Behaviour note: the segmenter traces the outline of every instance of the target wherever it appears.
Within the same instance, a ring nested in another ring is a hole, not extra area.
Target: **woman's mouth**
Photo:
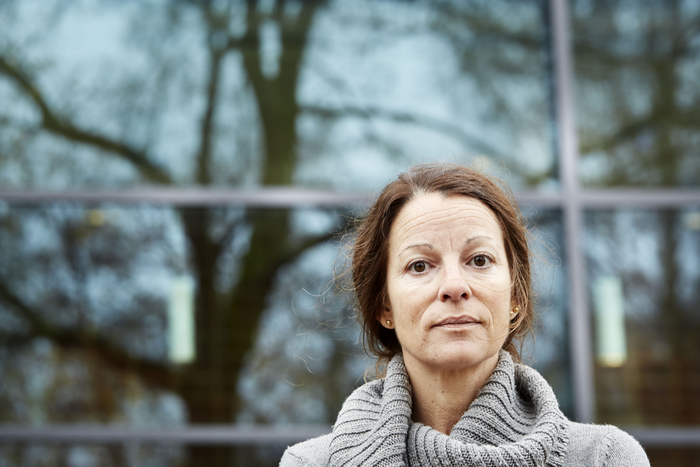
[[[463,316],[452,317],[448,317],[436,323],[433,327],[443,327],[448,328],[455,327],[453,328],[462,327],[480,323],[478,320],[468,315],[461,315]]]

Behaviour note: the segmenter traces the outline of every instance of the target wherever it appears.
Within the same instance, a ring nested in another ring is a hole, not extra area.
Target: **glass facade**
[[[700,420],[700,407],[696,395],[700,393],[700,319],[695,306],[700,296],[700,211],[699,207],[680,210],[622,210],[589,212],[586,218],[587,246],[591,302],[593,306],[594,335],[596,354],[595,380],[598,399],[596,419],[608,423],[627,426],[697,425]]]
[[[333,271],[342,272],[350,237],[347,225],[353,213],[320,208],[276,209],[135,207],[53,204],[30,207],[5,205],[0,215],[2,256],[0,296],[3,300],[2,320],[6,343],[0,368],[4,385],[0,422],[30,424],[91,422],[157,426],[193,423],[288,424],[331,424],[345,398],[372,366],[362,352],[349,298],[338,290]],[[532,210],[536,251],[549,265],[536,270],[544,328],[537,346],[524,351],[561,390],[568,411],[565,307],[556,250],[561,243],[561,217],[556,210]]]
[[[513,187],[548,188],[556,185],[557,174],[551,139],[546,11],[539,1],[462,4],[458,2],[336,1],[258,2],[71,2],[4,2],[0,25],[3,32],[0,92],[4,125],[0,130],[3,168],[0,181],[6,188],[43,189],[131,188],[146,185],[252,187],[264,185],[292,185],[348,191],[376,191],[401,170],[416,163],[447,159],[465,163],[477,162],[486,169],[505,174]]]
[[[700,187],[700,159],[696,156],[700,132],[700,114],[697,109],[700,92],[697,77],[700,66],[697,43],[700,38],[697,28],[700,17],[700,5],[691,1],[666,1],[646,0],[637,2],[593,0],[573,0],[572,5],[577,113],[579,127],[581,180],[588,187]]]
[[[636,435],[656,465],[691,465],[700,445],[700,349],[700,320],[694,306],[700,299],[700,176],[697,72],[700,11],[693,2],[527,1],[205,1],[201,2],[10,0],[0,6],[0,421],[0,466],[276,465],[286,445],[329,429],[343,401],[375,366],[362,350],[350,298],[339,286],[354,225],[378,189],[412,164],[439,161],[463,163],[499,176],[511,186],[532,228],[539,325],[522,354],[552,384],[566,416],[583,421],[616,424]],[[668,442],[668,429],[684,428],[683,442]],[[573,61],[570,92],[566,86],[565,60]],[[565,101],[576,118],[567,124]],[[81,426],[93,427],[95,433],[70,431]]]

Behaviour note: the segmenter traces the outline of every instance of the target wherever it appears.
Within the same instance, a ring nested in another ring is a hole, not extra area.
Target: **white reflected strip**
[[[625,364],[627,360],[627,349],[625,323],[624,298],[622,280],[617,276],[603,276],[596,279],[593,284],[593,298],[595,313],[596,334],[597,338],[596,346],[598,363],[606,367],[619,367]]]
[[[168,304],[168,336],[169,358],[172,363],[179,364],[191,363],[195,358],[195,330],[194,307],[195,285],[194,280],[189,276],[183,275],[173,277],[171,281],[170,294]]]

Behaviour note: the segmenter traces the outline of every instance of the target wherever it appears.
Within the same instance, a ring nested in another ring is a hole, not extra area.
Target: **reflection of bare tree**
[[[697,42],[700,31],[700,13],[686,9],[680,1],[664,2],[649,1],[632,4],[622,2],[595,1],[575,7],[575,44],[579,105],[582,164],[587,184],[598,186],[696,186],[700,176],[700,159],[696,157],[700,91],[697,80],[698,52]],[[628,296],[638,293],[649,297],[657,308],[650,319],[630,319],[632,355],[625,382],[621,370],[600,370],[598,381],[601,393],[599,407],[600,419],[616,423],[697,423],[697,412],[688,408],[696,406],[688,396],[698,389],[692,382],[700,362],[693,339],[694,328],[686,324],[692,311],[678,294],[682,268],[679,239],[683,236],[683,217],[678,211],[668,211],[649,215],[656,220],[635,231],[637,236],[653,234],[658,245],[658,262],[662,272],[634,268],[623,272]],[[616,395],[624,385],[639,406],[629,408],[630,397],[622,405]],[[608,234],[622,245],[631,245],[626,232],[611,230]],[[661,284],[655,277],[661,275]],[[624,255],[624,248],[617,255]]]
[[[137,150],[122,142],[80,128],[73,124],[68,118],[61,116],[49,106],[39,89],[23,71],[18,66],[14,66],[5,58],[0,55],[0,72],[11,78],[32,101],[40,111],[41,117],[41,127],[45,130],[65,139],[78,143],[89,145],[108,152],[115,156],[123,158],[136,166],[146,179],[159,183],[169,184],[172,180],[165,170],[159,167],[150,160],[147,154]]]
[[[549,74],[551,67],[548,9],[541,5],[532,6],[534,2],[503,2],[497,3],[437,1],[437,9],[441,14],[437,17],[435,27],[441,30],[458,53],[461,70],[473,80],[488,103],[488,109],[483,118],[506,122],[506,126],[528,134],[537,134],[545,142],[544,153],[548,152],[547,144],[553,144],[555,135],[549,132],[548,119],[553,111],[553,99],[547,94],[554,91]],[[475,147],[506,161],[508,170],[518,174],[530,186],[535,186],[548,179],[556,178],[557,164],[553,162],[543,169],[538,164],[532,165],[533,154],[523,153],[523,142],[519,141],[512,153],[502,156],[485,148]]]
[[[659,186],[694,185],[700,177],[700,165],[695,154],[694,136],[700,116],[697,104],[700,92],[693,67],[697,65],[698,55],[697,38],[700,31],[700,15],[696,12],[684,12],[681,2],[647,2],[632,6],[619,2],[596,1],[575,17],[576,29],[587,32],[576,36],[575,47],[578,86],[582,97],[579,101],[581,133],[581,152],[585,167],[591,167],[594,177],[587,183],[606,186],[654,185]]]
[[[215,288],[217,263],[240,227],[240,222],[230,222],[223,235],[213,236],[212,231],[224,221],[215,209],[181,209],[180,216],[191,251],[192,265],[197,284],[196,312],[197,346],[196,361],[183,368],[176,368],[155,360],[137,356],[95,327],[66,327],[54,324],[5,282],[0,283],[0,299],[25,325],[25,332],[5,336],[4,343],[18,343],[44,337],[63,349],[77,348],[94,355],[111,368],[136,373],[144,383],[178,392],[187,404],[190,423],[232,423],[237,412],[236,387],[244,356],[254,343],[258,321],[278,270],[310,247],[328,239],[330,235],[296,240],[290,235],[289,214],[286,210],[248,211],[244,221],[250,233],[250,246],[241,260],[239,279],[231,289],[222,293]],[[276,185],[291,185],[296,158],[296,118],[298,111],[295,95],[303,52],[314,13],[321,1],[304,1],[294,19],[284,18],[282,1],[270,12],[260,13],[256,0],[247,3],[246,33],[237,39],[228,34],[227,26],[233,11],[216,11],[205,3],[200,6],[208,28],[208,72],[205,105],[201,120],[195,182],[204,185],[212,183],[212,152],[214,133],[214,119],[221,90],[222,62],[225,56],[235,52],[243,55],[243,68],[257,102],[263,140],[262,183]],[[144,179],[161,184],[172,184],[172,176],[147,151],[135,148],[128,143],[80,126],[51,106],[41,89],[16,61],[0,55],[0,73],[12,81],[40,112],[39,127],[67,141],[96,148],[111,157],[124,159],[133,165]],[[260,59],[260,25],[263,20],[274,21],[279,26],[284,46],[279,62],[279,73],[273,77],[262,75]],[[190,449],[190,465],[228,465],[231,458],[230,448],[195,448]]]
[[[173,22],[162,29],[179,31],[181,10],[196,11],[204,31],[204,82],[191,87],[183,77],[189,65],[181,58],[170,59],[159,47],[164,38],[150,33],[145,23],[133,32],[150,52],[154,92],[143,91],[138,79],[124,80],[116,94],[129,101],[121,119],[128,122],[119,131],[90,121],[89,93],[61,105],[42,78],[43,69],[27,60],[15,48],[0,49],[0,76],[3,85],[11,84],[19,103],[36,111],[36,120],[7,125],[23,133],[21,144],[49,135],[49,142],[67,144],[66,159],[87,147],[103,167],[116,160],[132,168],[138,178],[150,184],[175,185],[184,178],[172,168],[178,166],[162,156],[149,135],[133,138],[128,131],[156,125],[151,120],[168,113],[167,89],[180,79],[180,93],[200,93],[202,106],[197,112],[192,174],[184,179],[202,186],[233,180],[242,182],[254,169],[221,175],[217,149],[222,143],[223,112],[230,103],[224,99],[230,91],[230,63],[235,59],[246,82],[247,99],[254,102],[255,109],[245,112],[249,119],[231,132],[239,142],[258,134],[260,150],[252,143],[236,154],[236,159],[259,160],[259,181],[266,185],[291,185],[299,161],[297,125],[300,114],[312,115],[325,124],[344,118],[374,119],[430,129],[450,137],[479,152],[501,157],[499,148],[465,130],[460,124],[414,113],[388,110],[375,106],[330,108],[298,102],[297,93],[301,68],[315,14],[326,4],[323,0],[262,2],[251,0],[244,2],[173,2],[164,7],[164,16]],[[104,367],[137,376],[140,384],[177,393],[185,402],[191,423],[232,423],[241,406],[235,395],[246,353],[253,347],[262,313],[280,271],[314,246],[329,240],[331,234],[295,237],[288,210],[247,210],[239,216],[222,209],[180,209],[174,222],[187,238],[191,270],[196,280],[196,362],[176,368],[136,351],[123,341],[77,316],[68,326],[46,312],[59,307],[90,315],[88,302],[81,303],[82,296],[59,291],[69,282],[51,284],[58,292],[41,304],[9,272],[0,268],[0,301],[20,323],[14,331],[1,334],[3,346],[30,344],[39,337],[47,339],[77,360],[90,360],[97,375]],[[510,102],[499,86],[515,82],[539,83],[543,68],[530,57],[537,57],[543,44],[541,17],[515,26],[496,9],[458,6],[444,1],[434,7],[439,20],[429,26],[446,37],[461,58],[463,71],[483,90],[494,120],[510,120],[515,125],[542,127],[540,119],[528,120],[530,101]],[[78,290],[98,263],[80,264],[75,259],[84,235],[82,223],[66,219],[55,227],[62,240],[56,260],[71,265],[71,282]],[[138,328],[146,310],[162,321],[164,304],[147,294],[136,295],[133,304],[121,311],[124,316],[139,316],[133,324],[125,317],[118,329]],[[247,246],[237,258],[237,281],[221,289],[217,266],[226,259],[234,241],[249,234]],[[231,460],[229,448],[194,448],[189,451],[191,465],[225,465]],[[280,54],[273,72],[267,68],[263,33],[271,26],[279,33]],[[329,406],[337,405],[345,395],[343,376],[335,373],[322,394]],[[104,262],[113,270],[128,274],[135,259],[118,250]],[[99,393],[106,412],[117,411],[118,391],[102,383]],[[146,250],[161,242],[165,234],[148,233],[132,240]],[[333,341],[329,366],[341,367],[346,357],[341,343]],[[541,173],[527,174],[534,184],[552,175],[548,169]],[[388,143],[377,131],[369,141],[373,144]],[[491,46],[493,53],[485,54],[475,46]],[[232,26],[243,17],[243,27]],[[482,37],[481,44],[474,43],[473,37]],[[234,102],[245,106],[245,97]],[[402,146],[392,142],[398,153]]]

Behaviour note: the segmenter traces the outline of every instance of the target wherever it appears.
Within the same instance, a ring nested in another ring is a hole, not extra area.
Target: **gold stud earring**
[[[511,317],[512,316],[519,312],[519,308],[517,305],[510,313]]]
[[[391,320],[387,320],[386,322],[387,326],[391,326],[392,325],[392,321]]]

